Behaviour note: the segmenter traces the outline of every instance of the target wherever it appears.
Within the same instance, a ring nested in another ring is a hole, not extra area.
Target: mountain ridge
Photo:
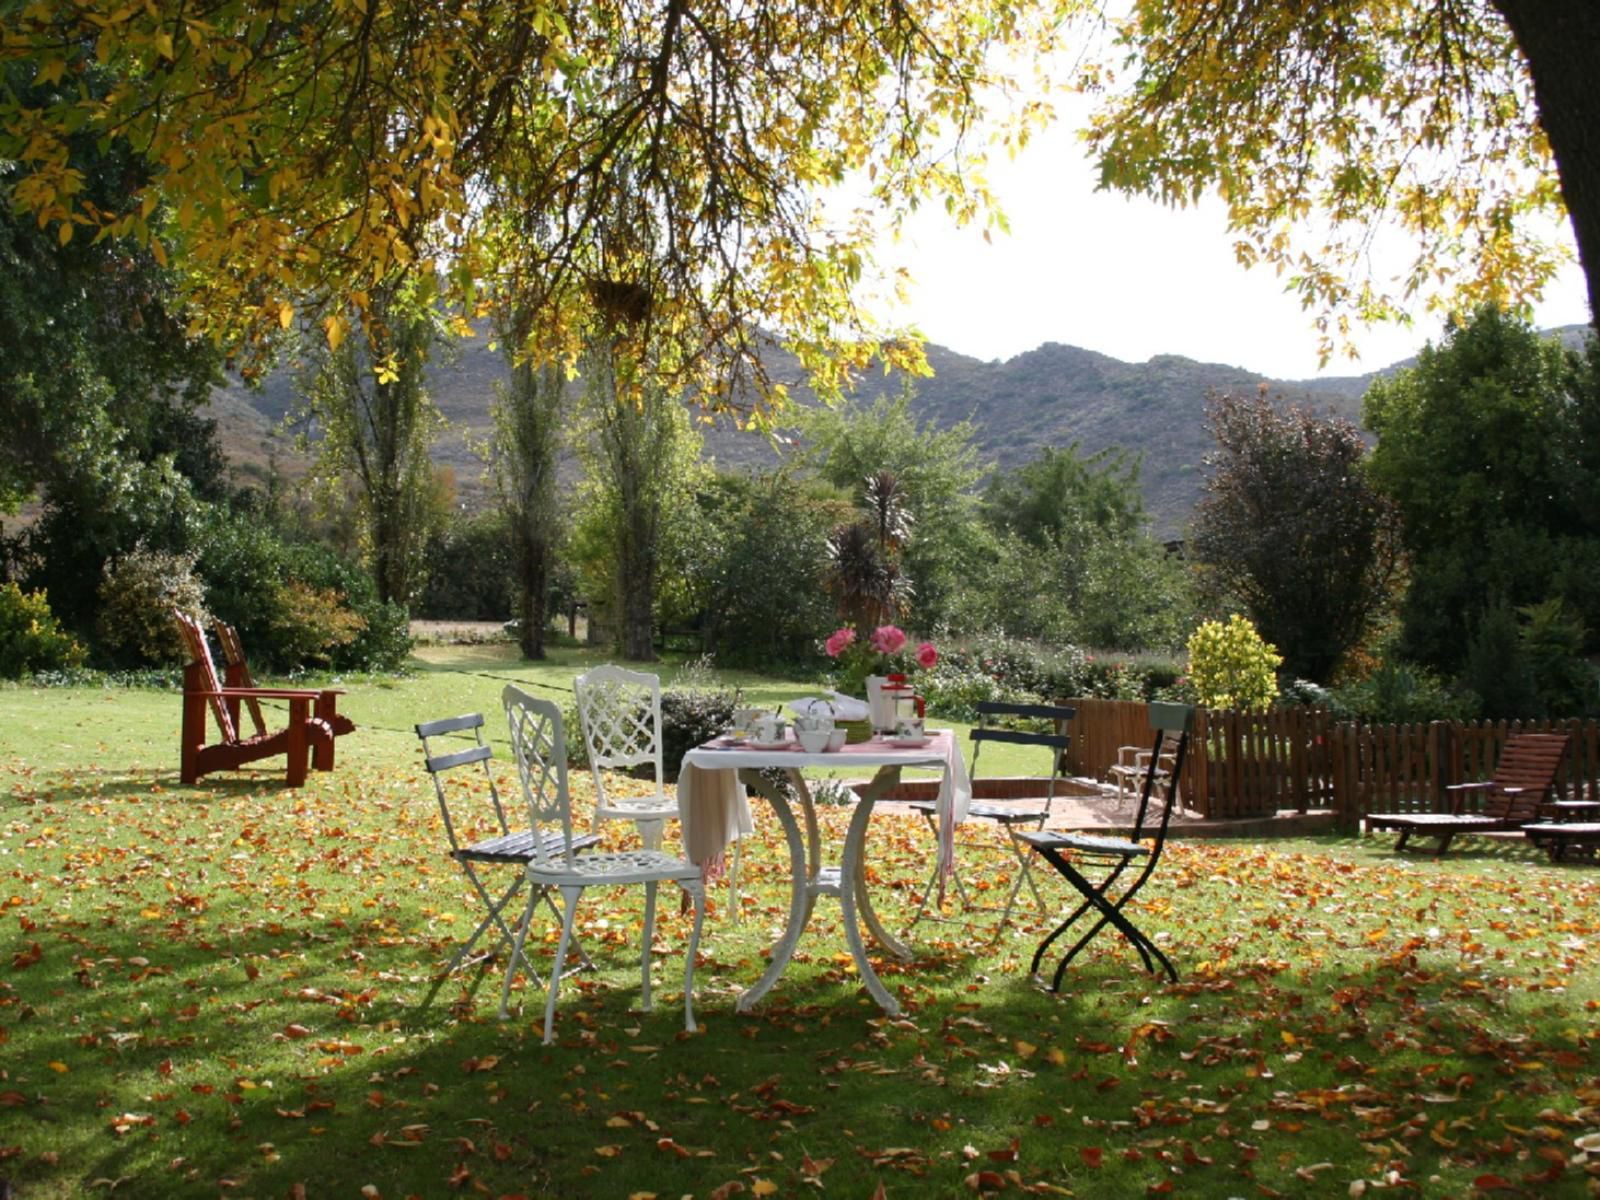
[[[1181,536],[1200,492],[1205,455],[1214,449],[1204,424],[1204,402],[1209,392],[1265,388],[1286,400],[1359,422],[1361,398],[1372,381],[1410,364],[1410,359],[1362,374],[1303,380],[1275,380],[1240,367],[1201,362],[1180,355],[1158,354],[1141,363],[1129,363],[1093,350],[1052,341],[1004,360],[984,361],[930,342],[925,349],[933,376],[916,380],[912,409],[918,420],[944,427],[969,419],[981,457],[1001,469],[1015,469],[1046,448],[1077,444],[1085,454],[1119,446],[1142,457],[1141,482],[1152,531],[1163,540]],[[429,368],[429,386],[449,425],[432,451],[435,463],[454,469],[460,504],[473,511],[491,502],[481,463],[471,447],[488,436],[495,384],[508,376],[502,358],[481,335],[458,344],[453,354]],[[283,424],[294,408],[297,385],[293,370],[273,372],[260,387],[248,389],[236,384],[217,390],[213,403],[224,445],[240,476],[262,477],[275,467],[293,477],[304,464]],[[789,452],[756,433],[737,429],[732,421],[721,417],[703,428],[706,455],[723,467],[758,469],[776,467]],[[863,404],[900,389],[903,376],[866,372],[851,397]],[[801,384],[790,389],[796,404],[816,404],[812,390]],[[1588,328],[1580,326],[1555,331],[1571,344]]]

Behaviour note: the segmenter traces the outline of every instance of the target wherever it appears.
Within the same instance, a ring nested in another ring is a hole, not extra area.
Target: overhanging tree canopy
[[[7,22],[0,57],[28,65],[52,94],[43,104],[0,93],[0,157],[19,161],[12,197],[65,241],[110,232],[135,237],[181,266],[217,337],[261,336],[312,311],[336,345],[368,310],[368,292],[398,268],[440,269],[468,310],[480,300],[478,284],[518,260],[517,279],[539,290],[537,350],[574,359],[581,330],[596,315],[626,318],[652,340],[692,326],[720,351],[701,376],[748,361],[744,345],[757,320],[789,341],[826,391],[864,356],[838,353],[848,334],[875,331],[849,297],[871,247],[866,221],[825,224],[817,195],[849,176],[869,179],[875,203],[901,209],[937,193],[958,217],[982,213],[989,200],[967,157],[978,118],[1015,87],[996,61],[1022,61],[1050,39],[1054,10],[1022,0],[900,1],[481,0],[461,6],[363,0],[153,0],[140,6],[100,0],[65,6],[40,1]],[[131,211],[107,212],[90,202],[61,147],[71,130],[120,134],[139,154]],[[77,81],[97,61],[120,81],[103,98],[84,98]],[[888,339],[889,358],[914,364],[916,348]],[[1023,125],[1046,109],[1018,101]]]
[[[1591,0],[1137,0],[1118,32],[1126,63],[1092,79],[1109,94],[1088,136],[1105,186],[1181,205],[1213,192],[1226,203],[1241,262],[1266,262],[1283,272],[1318,318],[1325,353],[1349,335],[1349,319],[1388,319],[1419,295],[1449,307],[1480,300],[1526,302],[1550,280],[1564,253],[1545,233],[1549,218],[1569,212],[1588,281],[1592,313],[1600,306],[1600,106],[1591,75],[1600,52],[1600,7]],[[1392,220],[1415,240],[1415,255],[1400,279],[1374,278],[1370,254],[1384,220]]]

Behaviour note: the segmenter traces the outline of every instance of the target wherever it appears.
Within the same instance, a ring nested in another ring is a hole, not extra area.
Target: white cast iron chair
[[[506,686],[502,696],[510,726],[512,746],[535,834],[559,834],[559,839],[535,838],[527,873],[529,887],[561,892],[563,920],[555,961],[563,962],[572,938],[577,905],[585,888],[592,886],[642,884],[646,887],[642,958],[642,1008],[648,1011],[652,1007],[650,969],[657,884],[663,881],[678,883],[693,900],[694,924],[686,956],[684,986],[686,1030],[695,1031],[692,1001],[693,970],[705,910],[705,894],[698,866],[652,848],[618,852],[577,853],[566,770],[566,750],[560,711],[555,704],[528,695],[515,686]],[[545,1010],[544,1043],[553,1041],[553,1023],[561,975],[553,970]],[[525,910],[512,961],[521,953],[532,916],[532,908]],[[501,1016],[506,1018],[511,979],[508,971],[502,995]]]
[[[595,789],[595,831],[604,820],[633,820],[647,849],[659,849],[666,820],[678,817],[678,802],[665,794],[661,730],[661,693],[659,677],[606,664],[577,677],[574,683],[578,715],[591,767]],[[643,796],[620,796],[607,788],[607,770],[625,770],[648,764],[653,770],[654,794]]]

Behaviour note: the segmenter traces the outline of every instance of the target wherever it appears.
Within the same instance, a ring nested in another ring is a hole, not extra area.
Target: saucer
[[[890,736],[885,739],[888,745],[895,748],[921,748],[927,746],[932,740],[931,736],[909,737]]]
[[[786,750],[795,748],[798,744],[789,740],[774,742],[764,742],[752,740],[745,744],[745,748],[753,750],[764,751]]]

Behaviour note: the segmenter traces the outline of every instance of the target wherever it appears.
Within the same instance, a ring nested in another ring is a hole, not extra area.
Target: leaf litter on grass
[[[1574,1140],[1600,1128],[1600,1062],[1596,1062],[1596,876],[1522,856],[1400,861],[1373,842],[1178,843],[1136,908],[1181,967],[1176,986],[1146,979],[1130,951],[1105,935],[1075,965],[1059,998],[1023,978],[1046,919],[1030,911],[996,940],[992,915],[916,929],[917,961],[879,965],[906,1012],[886,1019],[858,988],[833,905],[819,904],[792,968],[750,1017],[733,1012],[788,911],[788,864],[777,825],[761,812],[745,859],[743,921],[709,920],[696,979],[700,1035],[683,1034],[679,972],[689,924],[669,903],[658,912],[656,1011],[638,1012],[639,897],[623,891],[586,896],[579,930],[602,969],[563,983],[555,1048],[540,1046],[543,982],[518,979],[516,1020],[496,1021],[500,962],[441,981],[434,973],[482,914],[451,862],[421,765],[351,755],[306,788],[286,793],[270,779],[181,789],[161,771],[43,770],[6,759],[0,866],[0,1170],[31,1195],[293,1195],[302,1184],[317,1194],[648,1195],[1131,1195],[1586,1194],[1595,1173]],[[910,919],[932,847],[919,821],[885,812],[873,823],[873,892],[890,923]],[[827,809],[820,820],[836,846],[848,813]],[[962,855],[978,856],[979,835],[961,830]]]

